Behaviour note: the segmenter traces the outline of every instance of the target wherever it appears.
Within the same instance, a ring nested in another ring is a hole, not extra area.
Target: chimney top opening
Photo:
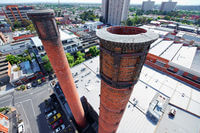
[[[108,28],[107,27],[107,31],[113,34],[126,35],[134,35],[148,32],[144,29],[136,27],[122,26],[112,26]]]

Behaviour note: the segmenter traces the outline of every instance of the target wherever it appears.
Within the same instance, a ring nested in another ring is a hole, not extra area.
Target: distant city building
[[[27,14],[26,14],[28,10],[30,10],[34,8],[31,6],[24,6],[12,5],[8,5],[4,8],[1,9],[3,10],[6,17],[8,19],[12,22],[10,23],[14,23],[16,20],[22,22],[23,19],[28,19]]]
[[[10,75],[9,72],[9,68],[11,67],[9,63],[8,62],[7,60],[6,62],[6,56],[0,56],[0,86],[2,86],[8,83],[9,83],[9,78],[10,80],[9,75]]]
[[[102,15],[104,19],[105,23],[107,23],[111,25],[120,25],[122,21],[125,21],[127,19],[128,13],[129,8],[130,0],[102,0]]]
[[[86,22],[84,26],[88,28],[90,32],[91,31],[95,31],[101,27],[102,25],[103,27],[103,23],[101,22],[95,21],[97,22]]]
[[[143,11],[146,11],[153,10],[155,2],[150,0],[146,1],[143,1],[142,8]]]
[[[78,38],[79,37],[75,35],[71,32],[66,30],[59,30],[60,32],[61,39],[63,46],[64,49],[66,53],[70,53],[72,54],[78,52],[80,47],[82,48],[82,45]],[[44,50],[44,48],[41,41],[38,37],[32,37],[31,40],[31,42],[36,48],[41,55],[45,55],[46,54]]]
[[[17,55],[22,53],[26,50],[32,45],[30,40],[25,40],[27,41],[22,41],[14,43],[10,43],[5,45],[0,46],[0,53],[3,55],[11,54],[13,55]]]
[[[160,11],[167,11],[165,12],[173,11],[175,9],[177,2],[172,2],[172,0],[167,1],[169,2],[162,2],[161,6]]]
[[[42,73],[39,71],[41,71],[39,66],[36,60],[34,59],[30,60],[32,61],[26,61],[19,64],[18,65],[18,66],[15,64],[13,65],[12,66],[10,70],[10,82],[12,86],[17,86],[23,84],[25,84],[35,79],[37,79],[37,78],[42,76]],[[21,67],[20,68],[20,70],[17,70],[18,67]]]

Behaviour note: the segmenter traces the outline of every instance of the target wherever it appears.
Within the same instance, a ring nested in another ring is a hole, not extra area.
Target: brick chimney
[[[150,44],[157,40],[158,35],[152,32],[139,28],[135,27],[119,26],[116,26],[107,28],[98,31],[97,34],[100,40],[100,64],[101,84],[100,105],[99,122],[99,126],[98,133],[115,133],[118,127],[126,106],[129,100],[132,91],[135,84],[136,84],[150,47]]]
[[[60,38],[60,34],[58,28],[56,24],[54,11],[52,10],[33,10],[28,13],[29,18],[31,19],[42,42],[45,50],[58,80],[65,97],[69,105],[76,122],[78,126],[84,128],[86,125],[86,120],[84,111],[78,94],[75,85],[66,56]]]

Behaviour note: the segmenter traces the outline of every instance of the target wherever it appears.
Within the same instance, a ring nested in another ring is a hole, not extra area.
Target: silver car
[[[53,111],[49,113],[46,115],[46,119],[48,119],[55,115],[56,113],[57,115],[57,111],[55,110],[53,110]]]

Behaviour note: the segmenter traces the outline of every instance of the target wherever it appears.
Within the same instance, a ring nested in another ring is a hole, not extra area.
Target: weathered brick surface
[[[156,38],[152,39],[146,38],[149,42],[135,43],[131,43],[121,42],[120,38],[118,43],[116,40],[110,41],[114,38],[117,38],[117,35],[115,37],[113,34],[125,35],[130,35],[143,33],[147,32],[144,30],[139,28],[129,27],[112,27],[107,29],[107,33],[108,32],[112,33],[108,38],[102,34],[98,33],[100,40],[100,73],[102,77],[101,86],[100,103],[99,126],[99,133],[112,133],[116,132],[118,126],[123,115],[126,106],[129,100],[134,85],[137,81],[148,52],[150,45]],[[136,41],[127,41],[130,42],[138,42]],[[101,33],[105,32],[107,34],[105,30]],[[123,38],[125,36],[119,36]],[[122,39],[123,41],[126,39]]]

